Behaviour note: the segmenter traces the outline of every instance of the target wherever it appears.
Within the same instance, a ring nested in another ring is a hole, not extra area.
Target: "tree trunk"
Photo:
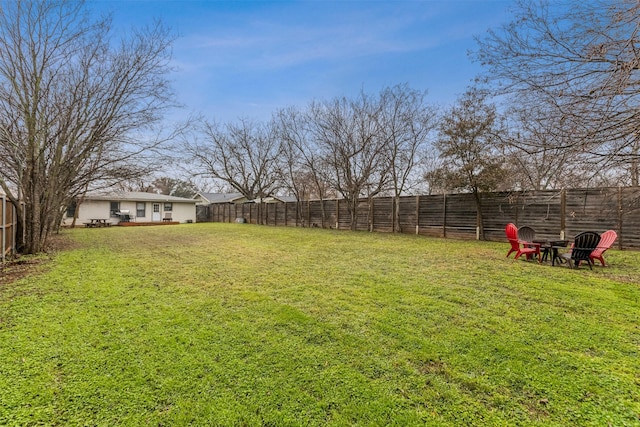
[[[351,224],[350,223],[350,228],[353,232],[357,230],[357,198],[353,198],[348,199],[349,201],[350,220]]]
[[[482,211],[481,194],[476,187],[473,191],[477,212],[477,222],[478,236],[479,240],[485,240],[484,224]]]

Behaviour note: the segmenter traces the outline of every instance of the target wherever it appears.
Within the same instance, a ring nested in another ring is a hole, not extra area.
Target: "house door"
[[[161,221],[160,204],[158,203],[154,203],[153,206],[152,217],[152,221]]]

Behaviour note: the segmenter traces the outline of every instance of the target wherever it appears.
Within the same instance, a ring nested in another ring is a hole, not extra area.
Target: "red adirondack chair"
[[[615,241],[617,237],[617,233],[613,230],[608,230],[603,233],[596,249],[591,252],[590,257],[591,261],[595,264],[596,259],[600,261],[602,266],[606,266],[603,256],[604,252],[610,248]]]
[[[507,254],[507,258],[513,252],[517,252],[514,259],[518,259],[521,255],[525,255],[527,259],[531,259],[534,256],[538,256],[538,259],[540,259],[540,245],[535,246],[531,248],[531,242],[525,242],[529,244],[528,245],[518,239],[518,228],[512,223],[508,223],[505,229],[506,235],[511,245],[511,247]]]

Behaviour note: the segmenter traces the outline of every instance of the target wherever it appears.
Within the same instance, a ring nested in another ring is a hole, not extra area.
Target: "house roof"
[[[204,193],[200,192],[194,197],[203,199],[206,202],[211,204],[222,203],[236,203],[240,202],[247,203],[260,203],[261,201],[265,203],[271,203],[279,201],[282,202],[294,202],[298,200],[293,196],[271,196],[260,199],[258,198],[251,200],[246,199],[240,192],[226,193]]]
[[[253,200],[252,202],[257,203],[261,201],[265,203],[282,202],[296,202],[297,200],[295,196],[270,196],[261,199],[259,198]]]
[[[130,201],[161,202],[184,203],[197,203],[194,199],[171,196],[162,194],[141,192],[112,191],[114,192],[88,194],[84,199],[91,200],[95,200],[124,201],[122,200]]]
[[[232,203],[239,200],[243,199],[245,197],[241,193],[237,192],[231,193],[205,193],[199,192],[195,197],[200,197],[204,199],[210,203]]]

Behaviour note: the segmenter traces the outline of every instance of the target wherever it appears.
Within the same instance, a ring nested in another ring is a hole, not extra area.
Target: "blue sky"
[[[97,11],[112,11],[117,28],[144,25],[160,17],[178,36],[173,48],[173,60],[177,70],[172,77],[178,101],[185,105],[184,111],[173,114],[177,118],[193,112],[221,122],[236,121],[239,117],[266,120],[278,109],[290,106],[304,107],[313,100],[330,99],[339,96],[355,96],[360,90],[375,94],[385,87],[405,83],[414,89],[427,90],[429,103],[448,106],[460,95],[480,71],[479,65],[471,62],[467,55],[468,50],[475,48],[474,37],[509,20],[510,0],[398,0],[394,1],[346,0],[281,1],[164,0],[90,0],[88,5]]]

